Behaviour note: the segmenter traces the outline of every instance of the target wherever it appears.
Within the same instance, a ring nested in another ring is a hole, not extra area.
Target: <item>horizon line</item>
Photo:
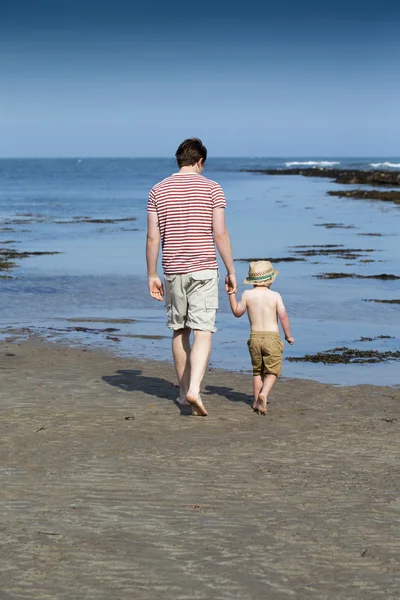
[[[35,156],[0,156],[0,160],[102,160],[106,159],[111,160],[163,160],[168,159],[175,160],[174,155],[153,156],[105,155],[92,155],[84,156],[80,155],[52,156],[41,155]],[[315,155],[282,155],[278,156],[254,155],[214,155],[206,157],[208,162],[211,159],[275,159],[336,159],[340,158],[345,159],[350,159],[354,158],[363,159],[400,159],[400,155],[354,155]]]

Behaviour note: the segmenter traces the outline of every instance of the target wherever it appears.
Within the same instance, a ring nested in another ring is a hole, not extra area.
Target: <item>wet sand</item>
[[[203,397],[210,416],[197,419],[174,403],[177,393],[173,368],[169,363],[133,360],[95,351],[56,345],[33,338],[25,342],[0,342],[1,475],[0,600],[35,599],[39,600],[224,599],[397,599],[400,586],[400,489],[399,464],[400,388],[364,386],[337,387],[304,380],[281,380],[273,390],[267,417],[257,416],[250,408],[251,376],[214,370],[206,374]]]

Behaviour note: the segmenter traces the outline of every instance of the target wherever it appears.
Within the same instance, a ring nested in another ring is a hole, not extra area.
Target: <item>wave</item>
[[[286,167],[299,166],[305,165],[308,166],[318,166],[327,167],[337,165],[341,163],[338,161],[293,161],[291,162],[286,162],[285,165]]]
[[[386,167],[391,168],[400,168],[400,163],[382,162],[380,163],[370,163],[370,166],[376,168]]]

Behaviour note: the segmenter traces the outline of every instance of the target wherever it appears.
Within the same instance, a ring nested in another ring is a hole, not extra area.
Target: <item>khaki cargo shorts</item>
[[[264,376],[268,374],[272,374],[280,377],[282,368],[282,353],[284,348],[284,344],[280,338],[279,333],[273,332],[251,332],[250,338],[247,342],[251,359],[253,370],[253,375],[259,375]]]
[[[178,330],[186,327],[196,330],[215,332],[215,320],[218,307],[218,283],[219,277],[218,270],[211,269],[184,274],[165,275],[165,290],[167,317],[167,326],[173,330]]]

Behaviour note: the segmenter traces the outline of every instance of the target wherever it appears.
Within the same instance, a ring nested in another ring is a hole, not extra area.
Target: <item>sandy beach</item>
[[[257,416],[250,407],[251,376],[215,370],[207,372],[203,395],[210,416],[198,419],[174,403],[177,393],[174,370],[170,363],[132,360],[97,351],[57,345],[33,337],[26,341],[7,341],[0,343],[1,471],[1,600],[178,599],[356,599],[398,598],[400,579],[399,388],[366,386],[340,387],[303,380],[281,380],[273,391],[267,417]]]

